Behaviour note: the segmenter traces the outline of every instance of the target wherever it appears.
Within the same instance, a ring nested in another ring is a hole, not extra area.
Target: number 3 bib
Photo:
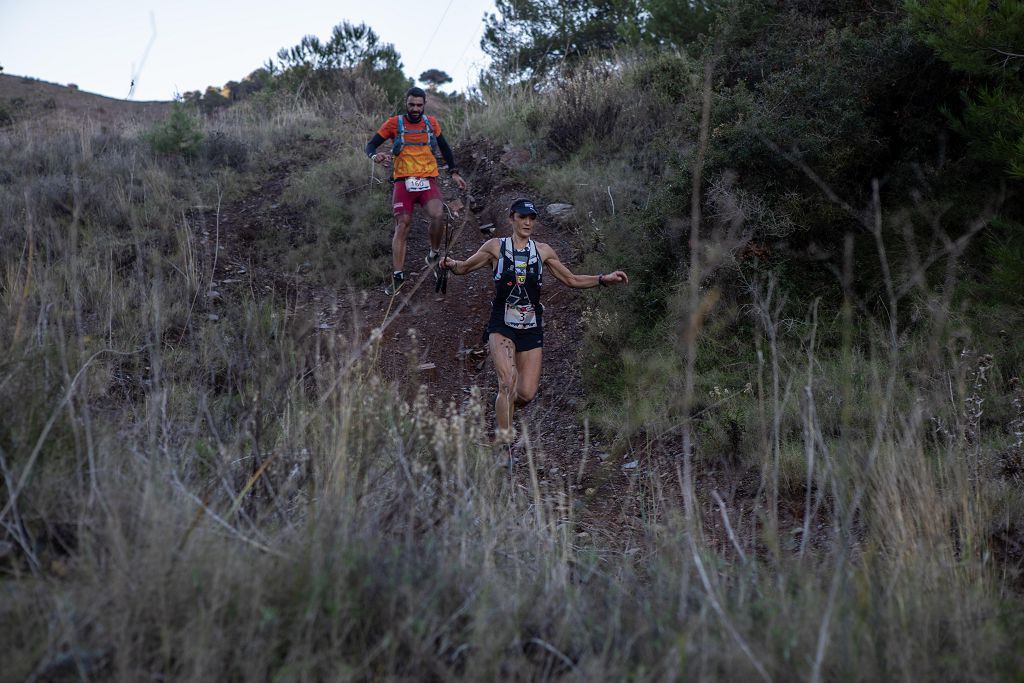
[[[524,305],[506,305],[505,310],[504,322],[508,326],[517,329],[530,329],[537,326],[536,311],[532,304]]]

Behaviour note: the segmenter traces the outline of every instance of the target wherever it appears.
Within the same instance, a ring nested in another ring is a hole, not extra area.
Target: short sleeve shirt
[[[413,124],[406,119],[404,124],[406,145],[394,160],[393,175],[395,179],[407,177],[435,177],[439,175],[437,161],[429,144],[411,145],[407,143],[425,143],[429,142],[426,126],[428,122],[432,127],[436,138],[441,136],[441,127],[438,120],[431,116],[423,116],[419,123]],[[387,119],[377,132],[383,139],[396,139],[398,135],[398,115]]]

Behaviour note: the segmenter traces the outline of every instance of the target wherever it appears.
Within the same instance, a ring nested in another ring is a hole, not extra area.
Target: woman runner
[[[545,267],[566,286],[582,289],[629,282],[627,275],[622,271],[596,275],[575,275],[563,264],[550,246],[530,239],[538,216],[534,204],[526,199],[517,199],[509,208],[513,235],[507,238],[493,238],[484,243],[477,252],[462,262],[446,257],[442,265],[456,275],[464,275],[488,265],[493,266],[495,293],[487,329],[489,351],[494,360],[499,387],[495,402],[496,418],[496,443],[511,443],[514,439],[512,420],[515,405],[526,405],[536,394],[540,377],[543,341],[543,307],[540,303],[542,276]]]

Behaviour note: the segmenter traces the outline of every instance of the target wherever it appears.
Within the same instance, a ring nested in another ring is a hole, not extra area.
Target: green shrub
[[[282,196],[284,204],[304,213],[307,218],[301,243],[290,245],[287,261],[300,263],[309,261],[325,280],[365,285],[375,281],[385,273],[383,257],[390,253],[390,217],[389,204],[377,185],[370,186],[366,159],[359,150],[350,150],[347,154],[318,163],[292,177]]]
[[[198,118],[187,110],[185,106],[180,103],[175,103],[171,112],[167,118],[148,132],[145,137],[153,152],[163,156],[179,156],[190,160],[196,158],[201,153],[204,136]]]

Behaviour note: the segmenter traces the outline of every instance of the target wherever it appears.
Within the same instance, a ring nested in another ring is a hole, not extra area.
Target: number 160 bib
[[[430,189],[430,182],[429,178],[406,177],[404,181],[406,190],[412,192],[418,192],[425,191]]]

